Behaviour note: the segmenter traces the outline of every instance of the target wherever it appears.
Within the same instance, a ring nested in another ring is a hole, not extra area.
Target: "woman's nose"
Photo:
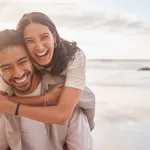
[[[39,43],[36,43],[36,49],[40,51],[42,51],[44,48],[43,44],[41,42],[37,42]]]

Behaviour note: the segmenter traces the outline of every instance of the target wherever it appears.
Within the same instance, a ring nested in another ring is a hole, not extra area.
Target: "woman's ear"
[[[56,43],[56,32],[53,33],[54,43]]]

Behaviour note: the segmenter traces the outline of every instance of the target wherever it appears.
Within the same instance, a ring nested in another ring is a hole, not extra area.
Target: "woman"
[[[57,106],[61,106],[61,111],[63,107],[64,118],[63,122],[67,121],[73,111],[75,107],[78,103],[84,109],[83,103],[78,102],[80,99],[84,99],[88,101],[92,101],[93,107],[85,108],[85,112],[87,115],[92,130],[93,129],[94,107],[94,99],[95,101],[94,95],[91,90],[85,87],[85,81],[86,59],[85,55],[81,49],[77,47],[76,43],[67,41],[62,38],[60,38],[56,28],[54,24],[49,17],[42,13],[37,12],[33,12],[28,14],[23,15],[17,26],[17,31],[21,32],[23,39],[24,37],[24,42],[25,46],[35,65],[39,70],[46,70],[50,72],[55,75],[62,75],[66,77],[65,85],[64,86],[58,99],[58,94],[61,89],[61,85],[52,90],[52,92],[48,92],[48,104],[52,104],[56,102],[53,101],[57,99],[59,100]],[[19,112],[21,112],[20,115],[40,121],[42,117],[48,118],[47,122],[52,123],[62,123],[60,122],[56,122],[55,118],[50,118],[50,116],[45,114],[53,113],[52,109],[48,109],[48,107],[44,108],[45,107],[28,107],[24,105],[36,106],[41,105],[43,106],[44,102],[44,95],[38,97],[24,98],[21,99],[16,97],[9,98],[18,103],[25,104],[21,106]],[[32,110],[32,114],[25,112]],[[34,101],[28,100],[32,98]],[[92,114],[88,116],[88,113],[92,113]],[[82,90],[84,94],[81,95]],[[89,97],[86,96],[88,93]],[[59,110],[59,107],[56,108]],[[40,114],[38,113],[40,110]],[[42,115],[43,112],[43,116]]]

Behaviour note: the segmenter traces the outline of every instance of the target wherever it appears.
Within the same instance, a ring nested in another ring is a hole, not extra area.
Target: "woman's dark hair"
[[[76,42],[70,42],[61,38],[60,38],[55,25],[48,16],[42,13],[38,12],[31,12],[33,13],[24,14],[21,19],[18,23],[17,25],[17,29],[20,33],[21,32],[23,38],[24,29],[28,26],[28,25],[32,23],[36,23],[41,24],[47,26],[53,35],[55,34],[56,36],[56,40],[57,46],[54,50],[54,52],[52,60],[50,65],[52,66],[52,71],[51,69],[52,74],[58,74],[62,73],[62,72],[67,66],[70,61],[74,59],[75,54],[79,49],[76,44]]]

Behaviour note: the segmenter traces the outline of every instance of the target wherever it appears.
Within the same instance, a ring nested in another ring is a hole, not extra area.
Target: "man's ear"
[[[0,77],[2,77],[2,73],[0,68]]]

